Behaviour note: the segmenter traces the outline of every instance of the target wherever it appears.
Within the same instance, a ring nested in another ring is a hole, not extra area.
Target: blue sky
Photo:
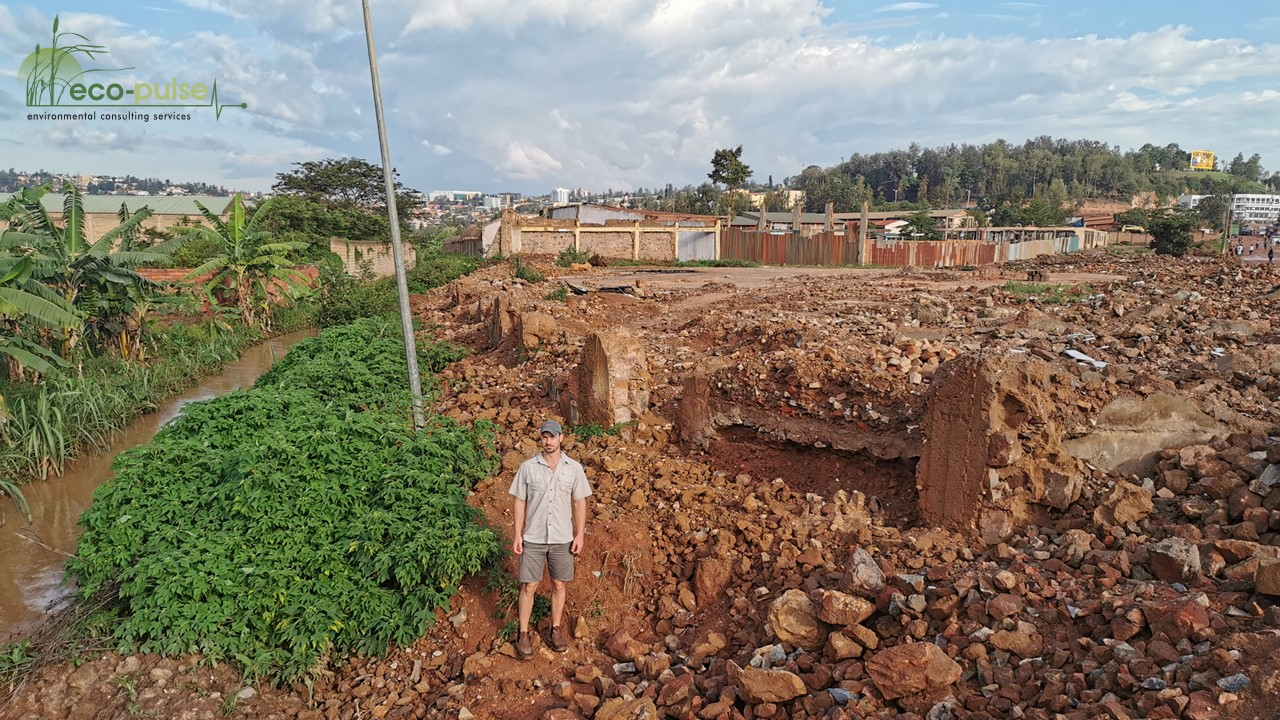
[[[1019,2],[829,2],[786,0],[371,0],[394,163],[412,188],[544,193],[556,186],[623,189],[702,182],[715,148],[742,145],[758,180],[781,180],[812,164],[828,166],[855,152],[1004,139],[1017,143],[1039,135],[1100,140],[1127,149],[1149,142],[1215,150],[1221,156],[1258,153],[1271,171],[1280,165],[1280,4],[1255,0],[1209,3],[1135,1]],[[0,166],[211,181],[246,190],[264,190],[294,162],[344,156],[378,157],[359,3],[354,0],[146,0],[29,2],[0,1]],[[61,29],[80,32],[111,52],[84,66],[130,68],[111,76],[122,82],[218,82],[221,99],[248,103],[215,119],[207,109],[193,108],[191,120],[77,121],[30,120],[17,68],[37,42],[47,43],[54,14],[61,15]]]

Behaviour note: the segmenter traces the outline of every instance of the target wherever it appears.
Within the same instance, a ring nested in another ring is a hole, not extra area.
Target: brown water
[[[179,415],[185,404],[209,399],[249,386],[294,344],[315,332],[308,330],[277,337],[249,349],[237,360],[227,365],[222,373],[204,379],[195,387],[165,402],[154,412],[141,417],[116,436],[110,446],[98,454],[83,457],[67,465],[63,476],[23,486],[33,517],[31,526],[13,509],[10,498],[0,498],[8,506],[2,508],[6,521],[0,530],[0,642],[10,641],[34,628],[56,604],[68,596],[72,588],[63,584],[65,554],[74,553],[80,529],[77,524],[80,514],[90,505],[93,491],[112,476],[111,466],[117,454],[131,447],[148,442],[163,425]]]

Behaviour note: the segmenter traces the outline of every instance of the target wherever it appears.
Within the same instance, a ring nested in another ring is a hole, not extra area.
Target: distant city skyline
[[[691,0],[674,3],[565,1],[551,3],[384,0],[372,6],[394,163],[405,185],[427,191],[452,187],[543,196],[558,187],[621,190],[702,183],[715,149],[740,145],[757,181],[781,181],[811,164],[829,166],[852,154],[1006,139],[1015,145],[1038,135],[1097,140],[1126,149],[1150,143],[1216,151],[1220,159],[1259,153],[1268,171],[1280,170],[1280,86],[1274,68],[1280,65],[1280,6],[1259,0],[1208,5],[1131,2],[843,2]],[[334,157],[378,158],[359,5],[335,0],[122,0],[109,4],[80,0],[0,3],[0,165],[72,173],[153,176],[264,192],[292,163]],[[194,110],[191,119],[107,120],[30,120],[18,69],[37,42],[46,44],[55,13],[63,30],[81,33],[110,52],[84,64],[116,69],[121,83],[217,80],[220,96],[246,104],[220,115]]]

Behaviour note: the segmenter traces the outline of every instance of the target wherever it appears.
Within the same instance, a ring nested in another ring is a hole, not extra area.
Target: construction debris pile
[[[425,324],[476,352],[442,372],[445,389],[433,412],[496,422],[503,472],[476,487],[472,500],[496,530],[511,532],[510,475],[536,449],[534,429],[549,416],[578,429],[566,451],[583,462],[594,488],[588,541],[569,591],[571,650],[558,655],[536,639],[534,660],[517,661],[491,588],[469,584],[425,639],[385,657],[342,664],[317,679],[313,696],[297,689],[262,689],[239,706],[256,717],[597,719],[980,718],[1273,718],[1280,684],[1280,340],[1280,273],[1219,258],[1178,259],[1099,253],[1046,257],[998,272],[709,270],[647,275],[621,268],[579,271],[572,286],[587,293],[554,300],[555,284],[515,281],[506,266],[493,266],[414,303]],[[1044,283],[1025,282],[1029,268],[1044,273]]]

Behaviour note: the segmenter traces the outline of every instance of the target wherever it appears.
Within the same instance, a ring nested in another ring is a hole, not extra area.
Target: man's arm
[[[519,555],[523,553],[523,542],[522,537],[526,519],[526,501],[522,498],[516,498],[514,502],[514,536],[512,546],[512,550],[514,554]]]
[[[586,506],[586,501],[584,497],[573,501],[572,508],[574,535],[571,547],[571,552],[576,555],[580,553],[583,547],[585,532]]]

